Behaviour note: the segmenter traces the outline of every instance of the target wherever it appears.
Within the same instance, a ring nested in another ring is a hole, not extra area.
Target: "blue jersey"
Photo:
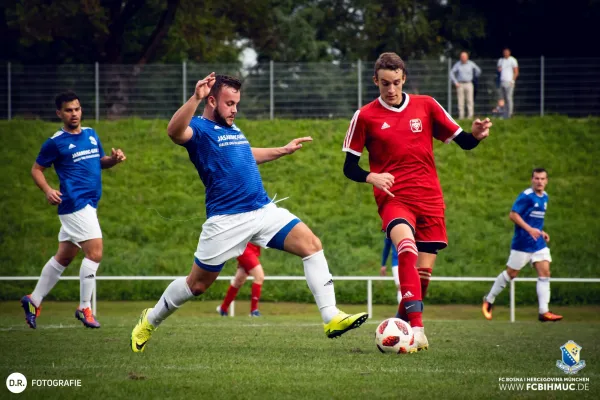
[[[58,206],[58,215],[69,214],[80,210],[89,205],[96,208],[101,196],[102,187],[101,180],[101,167],[100,160],[105,154],[97,134],[92,128],[82,127],[80,134],[71,134],[61,129],[44,142],[35,163],[47,168],[53,165],[59,178],[61,197],[62,202]]]
[[[533,189],[530,188],[520,193],[512,207],[512,211],[518,213],[524,221],[532,227],[543,231],[544,219],[549,197],[545,191],[541,196],[537,195]],[[537,241],[532,238],[530,234],[520,227],[515,224],[515,230],[511,247],[514,250],[525,252],[532,253],[547,247],[545,240],[540,236]]]
[[[231,127],[223,126],[202,117],[193,117],[189,125],[193,131],[191,139],[182,145],[187,149],[190,159],[196,168],[201,180],[205,186],[207,218],[217,215],[242,213],[258,209],[271,202],[263,186],[261,177],[249,143],[243,134],[235,125]]]
[[[381,266],[386,266],[388,256],[390,252],[391,249],[392,251],[392,267],[397,267],[398,265],[398,256],[397,251],[391,239],[390,239],[386,237],[384,239],[384,248],[382,254],[382,259]]]

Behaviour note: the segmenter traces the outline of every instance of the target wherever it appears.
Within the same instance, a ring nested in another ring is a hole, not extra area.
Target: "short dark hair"
[[[541,168],[534,168],[532,171],[532,179],[534,175],[536,173],[546,173],[547,176],[548,174],[548,173],[546,169],[539,167]]]
[[[56,109],[58,110],[62,109],[62,107],[63,103],[67,103],[76,100],[80,101],[79,97],[77,95],[74,91],[69,90],[64,92],[63,92],[56,95],[55,100]]]
[[[374,74],[377,78],[377,72],[382,69],[390,70],[394,71],[399,69],[403,71],[403,75],[406,76],[406,67],[404,62],[399,55],[393,52],[385,52],[380,55],[375,63],[374,70]]]
[[[214,83],[208,95],[217,98],[220,92],[222,87],[230,87],[238,91],[241,89],[242,84],[241,80],[235,77],[224,75],[216,75]]]

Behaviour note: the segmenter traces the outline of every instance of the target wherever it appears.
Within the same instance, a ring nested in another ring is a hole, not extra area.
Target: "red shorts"
[[[418,210],[406,204],[396,201],[387,201],[379,210],[383,225],[382,230],[389,234],[388,227],[398,220],[403,220],[407,222],[412,229],[415,236],[415,241],[417,244],[422,243],[428,243],[434,246],[438,249],[446,248],[448,243],[444,216],[436,216],[424,215]]]
[[[261,248],[249,242],[243,254],[237,258],[239,268],[243,268],[247,273],[254,268],[260,264],[259,258],[260,256]]]

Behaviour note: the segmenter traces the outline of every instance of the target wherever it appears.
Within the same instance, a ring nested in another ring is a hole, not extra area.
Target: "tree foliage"
[[[214,0],[21,0],[0,3],[0,11],[5,17],[0,23],[0,33],[5,40],[1,59],[31,63],[87,63],[91,62],[116,63],[179,62],[183,60],[202,62],[235,62],[245,46],[257,50],[259,63],[266,60],[293,62],[374,60],[382,51],[395,51],[408,59],[437,57],[444,54],[454,56],[462,49],[470,49],[475,56],[497,57],[502,46],[510,46],[519,57],[546,55],[599,55],[600,47],[586,45],[586,39],[595,36],[595,22],[600,16],[600,2],[596,0],[572,1],[567,8],[556,0],[504,0],[500,2],[474,2],[467,0],[404,0],[386,1],[356,0],[232,0],[226,2]]]

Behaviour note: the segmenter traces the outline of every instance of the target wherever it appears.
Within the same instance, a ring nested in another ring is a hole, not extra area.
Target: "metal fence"
[[[367,283],[366,290],[366,299],[368,316],[372,319],[373,313],[373,281],[393,281],[394,277],[372,276],[335,276],[331,278],[336,281],[363,281]],[[107,281],[132,281],[136,280],[151,281],[171,281],[180,277],[178,276],[97,276],[96,286],[100,280]],[[515,323],[516,297],[516,282],[536,282],[538,278],[521,278],[517,277],[510,281],[509,297],[510,321]],[[496,277],[431,277],[430,279],[434,281],[453,282],[491,282],[495,281]],[[600,278],[556,278],[552,277],[550,282],[561,282],[595,284],[600,283]],[[301,276],[265,276],[265,280],[276,281],[305,281],[307,277]],[[0,281],[21,281],[38,280],[39,276],[0,276]],[[97,301],[97,291],[95,286],[93,293],[92,302],[92,310],[95,316],[98,314]],[[78,276],[61,276],[60,280],[69,280],[76,281],[80,279]],[[233,280],[234,276],[219,276],[216,280]],[[230,310],[230,316],[234,317],[234,303],[232,303]],[[448,299],[448,303],[452,303],[452,299]],[[254,280],[251,276],[247,279]]]
[[[169,118],[180,105],[191,96],[196,82],[212,71],[240,76],[244,81],[244,90],[239,112],[240,117],[255,119],[292,118],[349,118],[357,108],[377,97],[378,92],[372,81],[374,62],[356,62],[335,63],[268,63],[246,68],[233,64],[151,64],[142,66],[93,64],[89,65],[21,65],[6,63],[4,74],[0,74],[0,97],[0,119],[10,119],[16,117],[28,118],[55,119],[53,100],[55,94],[66,89],[75,90],[81,98],[86,118],[91,119],[113,119],[135,116],[143,118]],[[515,114],[525,115],[564,114],[572,116],[600,115],[600,58],[578,58],[564,59],[540,57],[536,59],[519,59],[520,72],[515,91]],[[455,90],[449,79],[449,71],[455,60],[408,62],[408,78],[405,86],[408,93],[432,95],[453,114],[457,114]],[[498,98],[496,83],[496,59],[475,60],[484,72],[479,81],[475,104],[476,114],[480,116],[489,115]]]

